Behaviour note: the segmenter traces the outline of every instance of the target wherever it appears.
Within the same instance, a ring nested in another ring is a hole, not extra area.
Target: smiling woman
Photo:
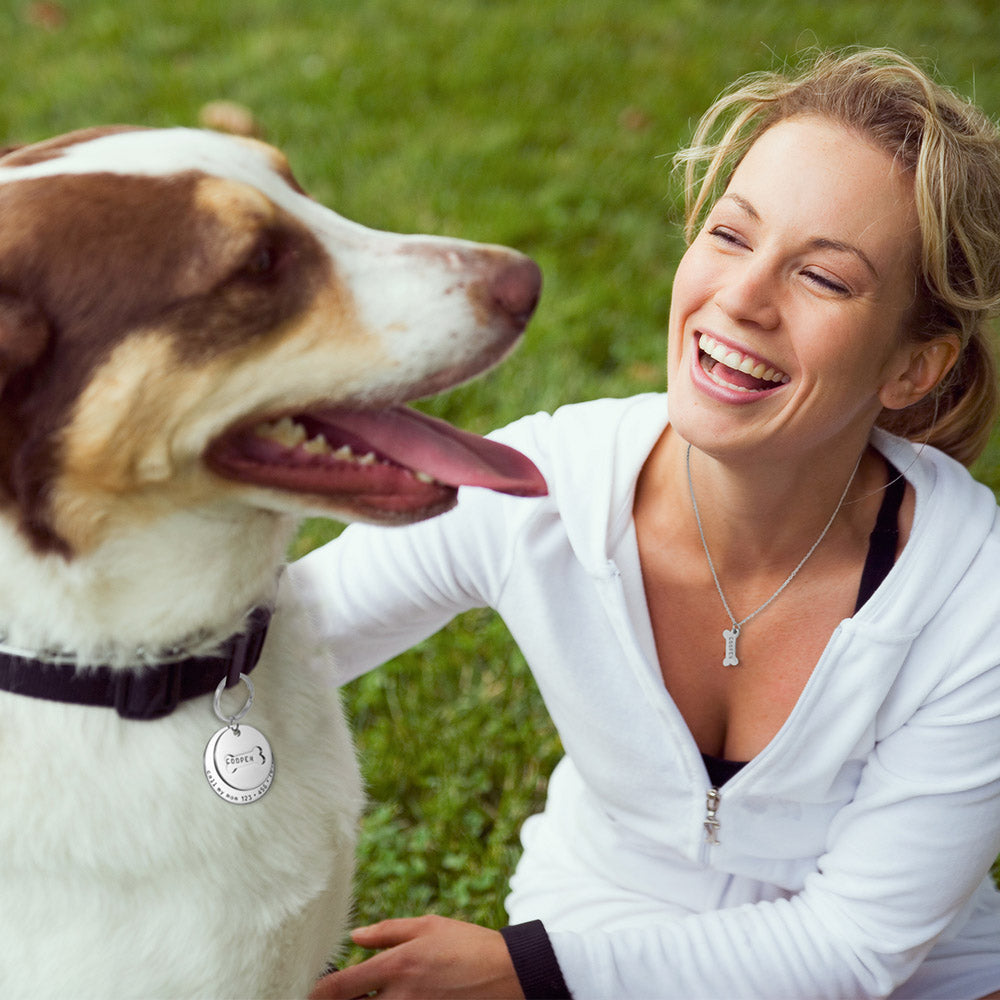
[[[1000,304],[1000,234],[992,220],[1000,219],[1000,180],[994,147],[995,125],[982,110],[929,79],[918,67],[888,51],[859,50],[846,56],[820,53],[802,76],[773,73],[754,74],[736,82],[703,117],[689,147],[675,158],[685,171],[687,241],[692,242],[708,211],[727,188],[733,172],[759,137],[777,122],[818,112],[884,150],[911,176],[914,204],[920,227],[920,256],[916,286],[912,289],[910,333],[929,340],[942,333],[958,333],[963,349],[957,365],[929,397],[905,410],[880,413],[879,424],[900,435],[938,445],[968,465],[982,451],[995,419],[998,405],[998,385],[988,323]]]
[[[831,446],[857,458],[882,408],[901,409],[923,398],[952,366],[961,344],[953,331],[929,340],[912,340],[906,331],[913,303],[913,267],[919,255],[912,177],[888,154],[852,129],[813,115],[785,119],[765,131],[741,160],[678,267],[672,297],[670,339],[671,423],[681,436],[704,450],[739,449],[745,459],[797,451],[801,462],[829,463]],[[782,374],[778,380],[755,383],[739,370],[751,366]],[[701,344],[705,338],[723,349],[707,355]]]
[[[320,982],[316,997],[386,996],[754,998],[815,997],[978,998],[1000,989],[1000,896],[988,873],[1000,849],[1000,604],[995,585],[1000,543],[997,501],[964,468],[988,434],[998,397],[984,327],[1000,296],[1000,135],[984,116],[893,52],[821,56],[793,76],[769,75],[742,81],[709,112],[685,159],[692,193],[689,240],[673,289],[668,352],[670,395],[594,401],[521,420],[496,436],[531,457],[548,481],[548,497],[526,500],[467,490],[447,516],[392,533],[356,527],[291,567],[287,581],[324,619],[346,680],[375,666],[473,606],[497,608],[530,664],[567,752],[550,780],[546,810],[523,825],[524,852],[505,903],[513,925],[500,932],[433,918],[389,920],[355,932],[356,943],[381,953]]]

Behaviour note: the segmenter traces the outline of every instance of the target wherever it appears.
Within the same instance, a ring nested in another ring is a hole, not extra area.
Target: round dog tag
[[[210,785],[217,794],[228,802],[239,804],[247,804],[261,798],[268,790],[272,782],[274,773],[274,761],[269,743],[260,731],[248,725],[241,725],[234,729],[229,726],[224,727],[214,734],[205,750],[205,772]]]
[[[228,724],[213,735],[206,748],[204,761],[205,773],[211,787],[222,799],[235,804],[248,804],[262,797],[270,788],[274,774],[274,758],[266,737],[254,727],[239,724],[252,705],[255,691],[248,676],[239,674],[248,689],[247,701],[239,712],[228,718],[221,711],[220,701],[226,681],[220,681],[215,693],[214,710],[218,718]]]

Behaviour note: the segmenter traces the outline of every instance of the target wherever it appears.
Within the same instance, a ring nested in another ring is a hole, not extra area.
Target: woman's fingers
[[[352,941],[359,946],[368,949],[379,950],[397,946],[428,932],[426,916],[418,918],[402,918],[388,919],[369,926],[357,928],[351,934]]]
[[[355,930],[351,936],[357,945],[380,952],[371,958],[319,981],[310,995],[311,1000],[352,1000],[376,992],[386,1000],[410,1000],[478,997],[483,999],[505,1000],[524,998],[502,936],[498,932],[475,925],[434,916],[388,920]]]

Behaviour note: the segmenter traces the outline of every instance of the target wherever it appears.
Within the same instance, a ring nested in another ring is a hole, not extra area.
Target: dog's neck
[[[130,531],[115,533],[91,551],[68,559],[56,554],[38,555],[11,522],[0,518],[0,627],[10,643],[27,650],[56,649],[77,654],[82,662],[117,660],[126,665],[137,647],[152,649],[172,647],[202,636],[207,644],[238,630],[249,608],[273,601],[277,576],[294,531],[294,520],[273,513],[246,509],[239,519],[227,519],[218,511],[186,511]]]

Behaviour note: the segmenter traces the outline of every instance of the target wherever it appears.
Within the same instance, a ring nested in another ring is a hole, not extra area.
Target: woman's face
[[[886,153],[832,120],[811,116],[784,120],[766,131],[748,152],[680,263],[674,284],[670,318],[669,375],[672,423],[683,437],[710,452],[762,447],[782,456],[817,454],[839,443],[857,452],[887,399],[886,387],[904,364],[910,342],[903,327],[915,295],[919,232],[911,179]]]

